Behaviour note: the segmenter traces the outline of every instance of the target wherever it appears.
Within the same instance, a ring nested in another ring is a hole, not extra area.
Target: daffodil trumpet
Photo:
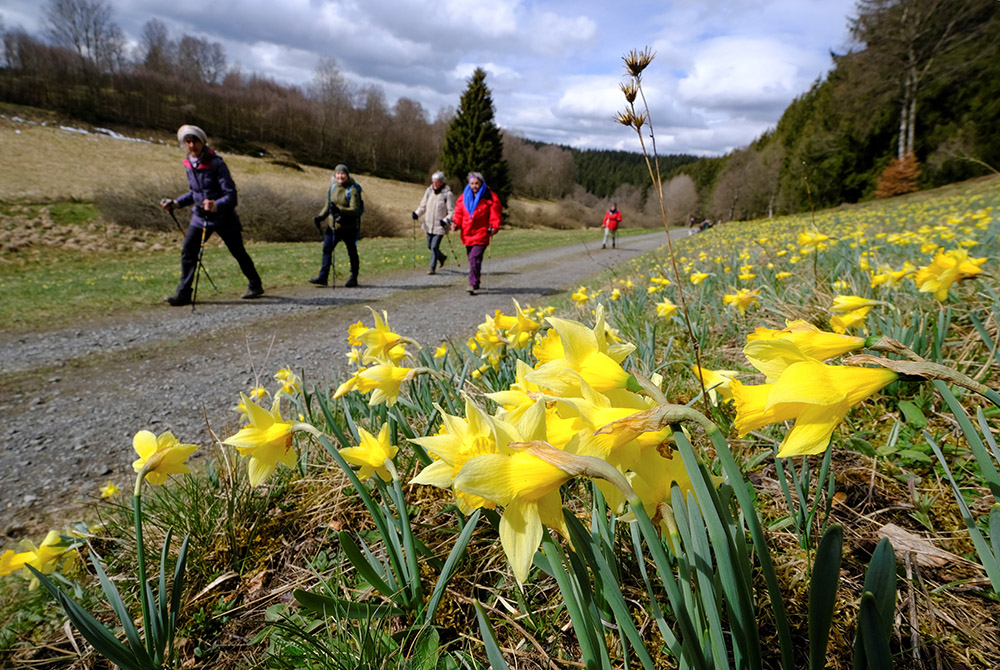
[[[582,477],[604,479],[617,487],[622,493],[630,504],[639,504],[639,499],[623,474],[617,469],[601,458],[570,453],[556,448],[546,442],[538,440],[525,442],[512,442],[507,445],[513,449],[521,449],[565,472],[572,477],[584,476]]]

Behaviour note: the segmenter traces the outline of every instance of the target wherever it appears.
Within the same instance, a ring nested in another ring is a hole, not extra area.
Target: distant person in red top
[[[483,257],[492,236],[498,232],[501,224],[502,205],[498,197],[486,185],[482,173],[472,172],[467,176],[468,182],[461,197],[457,199],[452,224],[452,230],[461,230],[461,242],[466,246],[469,264],[469,282],[468,293],[473,296],[480,287],[480,280]]]
[[[606,213],[603,220],[602,225],[604,229],[604,236],[601,249],[605,249],[610,234],[612,241],[612,248],[616,248],[617,229],[623,219],[621,213],[617,208],[616,203],[612,202],[611,207]]]

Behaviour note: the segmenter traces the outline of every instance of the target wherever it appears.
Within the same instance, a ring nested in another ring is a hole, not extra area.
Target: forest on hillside
[[[668,214],[674,223],[686,222],[689,216],[739,220],[803,211],[943,185],[1000,170],[1000,4],[995,0],[858,0],[850,25],[853,45],[846,54],[832,54],[834,68],[788,107],[776,126],[747,146],[715,159],[680,155],[660,156]],[[50,0],[46,6],[46,29],[38,36],[0,22],[0,101],[46,109],[97,125],[162,132],[188,122],[204,126],[224,150],[256,154],[275,146],[301,163],[330,167],[344,161],[360,173],[419,182],[441,165],[441,147],[456,110],[444,108],[433,115],[418,102],[404,97],[390,105],[381,87],[350,85],[332,58],[320,60],[308,85],[294,86],[229,65],[223,45],[190,35],[172,35],[160,20],[149,20],[131,50],[106,0]],[[503,132],[503,150],[514,194],[530,198],[572,198],[592,207],[602,200],[614,200],[627,210],[659,211],[649,194],[650,179],[643,156],[623,151],[581,150],[537,142],[510,130]]]
[[[271,146],[288,153],[299,163],[329,167],[344,162],[360,173],[420,182],[441,165],[441,150],[447,128],[456,114],[452,107],[433,114],[418,102],[404,97],[390,105],[381,86],[352,86],[331,57],[320,60],[308,85],[294,86],[230,65],[223,45],[196,36],[171,34],[164,23],[154,18],[145,24],[134,50],[114,20],[113,6],[103,0],[51,0],[45,5],[46,29],[36,36],[16,26],[5,26],[0,15],[0,101],[46,109],[99,126],[161,133],[187,122],[207,128],[218,146],[224,150],[260,156]],[[509,165],[514,192],[523,197],[553,199],[570,196],[586,200],[588,205],[616,195],[638,208],[644,199],[650,181],[639,156],[622,152],[586,151],[530,141],[516,132],[503,132],[504,157]]]
[[[722,157],[702,160],[682,167],[665,190],[686,202],[696,201],[706,217],[741,220],[852,203],[882,195],[878,190],[900,176],[900,163],[910,157],[901,183],[884,195],[938,186],[1000,171],[1000,4],[994,0],[859,0],[850,25],[854,46],[847,54],[832,54],[834,69],[788,107],[775,127],[749,145]],[[681,219],[684,208],[676,207],[676,218]]]

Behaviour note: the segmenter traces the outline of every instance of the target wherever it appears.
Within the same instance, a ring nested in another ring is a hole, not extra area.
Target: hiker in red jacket
[[[452,230],[461,230],[461,241],[466,247],[469,263],[469,282],[468,293],[473,296],[480,287],[481,268],[484,254],[492,236],[498,232],[501,224],[502,204],[494,192],[486,185],[482,173],[472,171],[468,176],[468,182],[461,197],[457,199],[452,224]]]
[[[606,213],[603,220],[602,225],[605,231],[601,249],[605,249],[610,234],[612,241],[612,248],[616,248],[617,229],[623,219],[621,213],[617,208],[616,203],[612,202],[611,207]]]

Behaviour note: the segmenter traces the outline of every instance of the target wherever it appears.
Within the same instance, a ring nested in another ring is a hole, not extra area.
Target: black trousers
[[[237,223],[217,226],[210,225],[205,228],[205,241],[209,239],[213,233],[217,233],[222,239],[230,253],[237,261],[242,272],[248,280],[248,290],[258,290],[262,288],[260,277],[251,258],[245,248],[242,237],[241,227]],[[188,229],[182,246],[181,265],[181,281],[177,288],[177,295],[190,297],[197,270],[197,264],[202,241],[202,228],[191,224]]]
[[[339,242],[343,242],[347,250],[350,263],[351,276],[357,278],[359,270],[359,258],[357,250],[357,228],[342,227],[338,229],[334,225],[326,228],[323,235],[322,258],[318,279],[325,282],[328,278],[332,265],[334,249]]]

